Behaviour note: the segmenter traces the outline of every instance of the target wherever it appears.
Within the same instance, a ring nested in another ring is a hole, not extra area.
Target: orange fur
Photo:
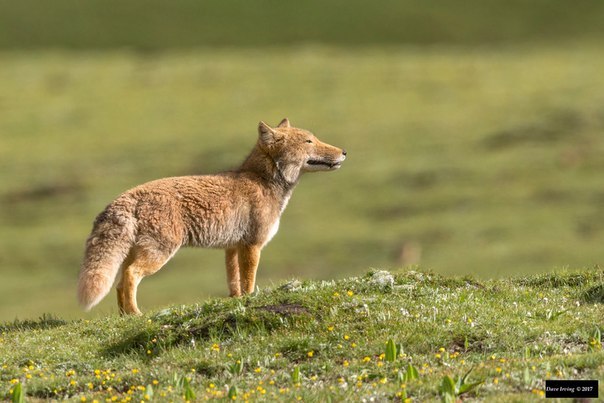
[[[140,314],[136,299],[138,285],[144,277],[156,273],[183,245],[225,249],[225,260],[230,296],[253,293],[261,250],[277,232],[280,217],[302,172],[336,170],[347,156],[344,150],[321,142],[309,131],[292,127],[286,118],[275,129],[260,121],[258,141],[250,154],[237,170],[210,175],[165,178],[143,184],[127,191],[114,200],[96,219],[90,236],[87,241],[84,261],[80,270],[78,292],[79,301],[87,311],[107,295],[114,281],[118,277],[117,293],[120,312],[128,314]]]

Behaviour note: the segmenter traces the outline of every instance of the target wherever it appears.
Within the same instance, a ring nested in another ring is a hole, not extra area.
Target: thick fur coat
[[[84,260],[79,274],[78,299],[86,311],[100,302],[108,293],[117,277],[118,307],[122,313],[140,314],[136,299],[137,288],[142,278],[156,272],[183,246],[193,246],[224,249],[230,296],[237,296],[253,292],[261,250],[277,232],[281,215],[302,173],[314,171],[326,171],[338,169],[347,155],[344,150],[319,141],[311,132],[290,126],[289,120],[285,119],[274,129],[261,121],[258,128],[258,141],[248,157],[238,169],[213,175],[186,176],[160,179],[143,184],[125,192],[106,207],[96,218],[92,232],[87,241]]]

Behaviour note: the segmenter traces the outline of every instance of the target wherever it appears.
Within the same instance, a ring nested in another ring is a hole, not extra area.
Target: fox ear
[[[288,119],[289,118],[284,118],[278,125],[277,127],[280,128],[287,128],[291,127],[290,123]]]
[[[281,137],[274,129],[265,123],[261,121],[258,125],[258,134],[260,137],[260,141],[264,144],[271,144],[280,139]]]

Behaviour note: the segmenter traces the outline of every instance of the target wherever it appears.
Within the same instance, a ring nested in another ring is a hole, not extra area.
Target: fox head
[[[259,134],[258,144],[272,159],[283,176],[289,183],[295,183],[303,172],[328,171],[339,169],[346,156],[345,150],[320,141],[309,131],[291,126],[289,121],[286,117],[274,128],[261,121],[258,128]]]

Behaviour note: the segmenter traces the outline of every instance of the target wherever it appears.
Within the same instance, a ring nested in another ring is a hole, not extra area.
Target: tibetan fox
[[[256,274],[261,250],[277,232],[280,218],[302,173],[318,171],[332,171],[339,168],[346,157],[346,151],[322,142],[308,131],[290,126],[288,119],[284,119],[274,128],[260,121],[258,140],[252,151],[238,169],[212,175],[186,176],[160,179],[137,186],[120,195],[97,216],[86,244],[85,255],[79,276],[78,295],[80,304],[87,310],[99,303],[108,293],[117,276],[117,293],[119,309],[122,314],[140,314],[136,299],[137,287],[143,277],[156,273],[183,246],[194,246],[224,249],[230,295],[234,297],[254,292]]]

